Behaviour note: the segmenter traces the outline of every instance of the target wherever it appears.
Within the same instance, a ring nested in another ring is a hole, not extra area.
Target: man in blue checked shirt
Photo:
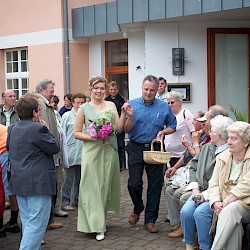
[[[124,126],[124,131],[129,134],[129,143],[127,147],[129,171],[128,188],[130,195],[134,205],[134,210],[129,218],[129,223],[134,225],[139,221],[140,213],[144,210],[144,206],[142,198],[143,184],[142,178],[144,169],[145,168],[147,174],[148,182],[147,201],[145,211],[144,229],[151,233],[157,233],[160,231],[155,227],[155,223],[158,217],[159,206],[162,187],[163,169],[163,165],[159,165],[147,164],[143,159],[143,151],[149,151],[151,142],[155,139],[159,142],[164,139],[165,135],[175,132],[176,126],[176,118],[167,103],[159,99],[155,98],[158,88],[159,83],[157,77],[149,75],[144,78],[142,86],[142,97],[131,100],[125,108],[127,116],[128,117]],[[161,145],[157,142],[155,145],[155,150],[159,150]]]

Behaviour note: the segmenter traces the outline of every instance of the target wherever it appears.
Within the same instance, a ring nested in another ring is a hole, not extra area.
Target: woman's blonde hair
[[[107,80],[103,77],[99,76],[96,76],[89,79],[89,84],[90,88],[94,87],[97,83],[102,82],[106,83],[105,84],[105,88],[106,86],[106,84]]]

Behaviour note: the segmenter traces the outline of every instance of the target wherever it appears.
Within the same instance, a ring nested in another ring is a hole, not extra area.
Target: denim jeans
[[[10,196],[13,195],[8,179],[8,177],[7,173],[9,169],[9,167],[8,160],[9,156],[8,152],[2,152],[4,153],[0,154],[0,160],[2,167],[2,177],[5,193],[6,196]]]
[[[65,207],[66,206],[70,205],[70,201],[71,195],[72,193],[72,203],[76,205],[78,204],[78,197],[79,189],[81,174],[81,166],[79,165],[75,165],[64,169],[65,171],[65,179],[62,185],[62,203]]]
[[[195,202],[190,199],[189,198],[182,208],[180,214],[181,220],[181,224],[184,236],[183,237],[183,242],[193,245],[194,244],[196,231],[197,229],[198,239],[199,245],[201,249],[210,249],[211,247],[212,241],[212,237],[209,233],[210,227],[211,229],[211,224],[213,215],[213,211],[211,209],[209,205],[209,201],[204,202],[199,205],[195,204]]]
[[[51,195],[43,195],[27,196],[23,196],[17,195],[17,199],[22,223],[22,237],[19,250],[37,250],[41,249],[41,242],[45,233],[48,223],[51,207]]]

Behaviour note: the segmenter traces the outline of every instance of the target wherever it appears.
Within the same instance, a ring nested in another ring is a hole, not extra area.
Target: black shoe
[[[7,236],[6,231],[4,228],[1,228],[0,231],[0,238],[5,237]]]
[[[18,224],[19,223],[11,224],[9,223],[11,222],[6,222],[8,223],[4,225],[4,228],[6,232],[17,233],[21,232],[20,231],[20,228]]]
[[[46,243],[46,241],[42,240],[41,243],[41,245],[45,245]]]
[[[171,221],[167,218],[163,221],[165,222],[169,222]]]

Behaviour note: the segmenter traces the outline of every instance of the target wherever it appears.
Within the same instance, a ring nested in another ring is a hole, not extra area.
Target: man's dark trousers
[[[158,217],[159,206],[162,187],[163,177],[162,173],[163,171],[163,165],[156,165],[146,164],[143,160],[143,151],[150,151],[150,144],[148,143],[143,144],[130,141],[127,148],[128,156],[129,174],[128,185],[128,189],[132,200],[134,205],[134,213],[139,214],[144,210],[143,199],[142,201],[143,182],[142,178],[144,169],[145,168],[147,175],[148,180],[147,201],[145,212],[145,224],[150,223],[155,223]],[[155,150],[159,150],[161,145],[155,142]]]

